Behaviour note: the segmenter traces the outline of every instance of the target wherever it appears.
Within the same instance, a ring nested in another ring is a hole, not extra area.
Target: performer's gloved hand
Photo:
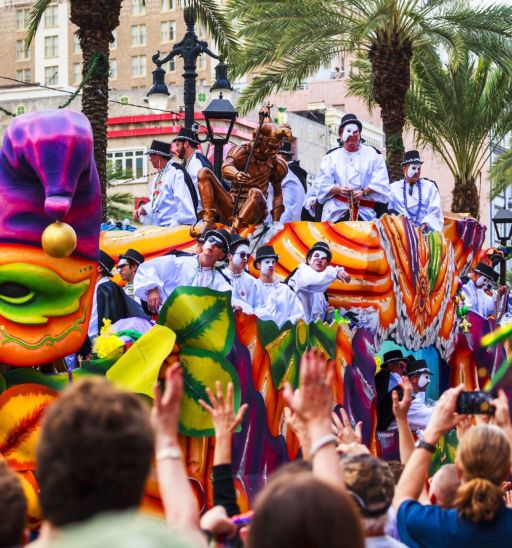
[[[251,175],[245,172],[239,171],[235,176],[235,181],[239,183],[244,184],[250,183],[252,179]]]
[[[161,298],[159,292],[157,288],[152,288],[154,289],[149,290],[147,303],[149,311],[154,313],[158,312],[161,302]]]
[[[349,275],[345,270],[343,267],[340,267],[336,276],[338,280],[339,280],[346,283],[350,282],[351,279]]]

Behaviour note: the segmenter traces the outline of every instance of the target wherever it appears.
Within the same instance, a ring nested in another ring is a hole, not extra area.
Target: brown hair
[[[288,474],[284,474],[268,483],[266,487],[258,496],[255,503],[255,514],[249,531],[248,544],[249,548],[275,548],[283,546],[291,546],[298,548],[364,548],[364,535],[358,512],[349,495],[315,478],[311,473],[299,472],[292,480]]]
[[[455,507],[460,515],[474,522],[489,521],[493,520],[498,510],[503,503],[503,492],[500,486],[509,474],[510,468],[510,446],[506,434],[497,427],[489,425],[481,425],[469,429],[463,437],[457,450],[456,463],[462,474],[463,483],[459,487],[455,501]]]
[[[10,547],[22,544],[27,515],[27,504],[21,483],[16,474],[10,469],[5,460],[0,460],[0,547]]]
[[[59,526],[81,521],[101,512],[120,510],[135,507],[139,504],[150,465],[153,448],[153,434],[150,424],[148,411],[140,398],[130,393],[118,390],[105,380],[96,378],[81,381],[65,389],[59,398],[47,410],[44,416],[37,452],[38,476],[40,488],[40,500],[44,518],[54,525]]]

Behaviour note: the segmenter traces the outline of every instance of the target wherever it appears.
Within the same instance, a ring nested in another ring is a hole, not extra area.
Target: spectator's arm
[[[180,449],[177,430],[180,407],[183,391],[183,373],[179,364],[175,364],[167,369],[165,377],[165,389],[163,395],[158,384],[154,389],[155,398],[152,413],[152,423],[155,431],[156,469],[159,486],[167,522],[175,527],[189,529],[199,529],[199,514],[196,500],[187,476],[183,460],[179,455]]]
[[[284,396],[291,410],[305,423],[311,442],[310,450],[313,467],[313,474],[320,479],[338,488],[344,489],[343,476],[336,451],[337,437],[332,434],[331,415],[333,399],[332,384],[334,373],[332,362],[328,362],[325,356],[318,349],[314,348],[304,354],[301,360],[300,377],[300,388],[293,391],[291,385],[287,383],[284,390]]]
[[[418,500],[428,474],[429,465],[433,454],[423,448],[414,450],[405,467],[395,491],[393,503],[394,508],[397,513],[401,504],[407,500]],[[425,430],[423,437],[424,441],[433,445],[436,445],[441,435],[456,426],[460,418],[456,413],[456,404],[458,396],[464,389],[463,384],[448,390],[442,395],[435,408],[431,419]]]
[[[403,464],[406,464],[414,450],[414,439],[408,421],[408,414],[412,401],[412,386],[408,378],[402,376],[403,397],[401,401],[399,399],[399,395],[397,390],[392,390],[392,409],[397,422],[399,433],[399,443],[400,459]]]
[[[234,410],[234,391],[232,382],[228,384],[226,396],[224,399],[221,383],[216,381],[216,395],[207,387],[206,391],[210,403],[200,400],[200,404],[211,416],[215,431],[215,440],[213,478],[213,489],[214,505],[224,506],[228,517],[239,513],[233,479],[231,463],[232,436],[237,427],[241,424],[248,405],[243,403],[236,414]]]

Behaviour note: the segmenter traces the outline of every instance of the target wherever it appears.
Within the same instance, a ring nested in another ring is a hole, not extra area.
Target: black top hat
[[[244,244],[248,246],[249,245],[249,241],[247,238],[243,238],[243,237],[236,233],[235,233],[230,236],[230,253],[233,253],[236,247],[240,245]]]
[[[328,261],[330,262],[332,258],[332,253],[329,246],[326,242],[319,241],[314,244],[308,251],[306,255],[306,260],[310,260],[309,259],[313,253],[317,250],[325,252],[327,255]]]
[[[171,158],[172,157],[170,145],[171,144],[156,140],[153,140],[149,149],[145,154],[150,155],[160,155],[167,158]]]
[[[408,362],[406,372],[406,376],[410,376],[417,375],[424,373],[433,374],[429,369],[426,360],[422,359],[417,360],[413,360]]]
[[[387,365],[391,362],[397,361],[400,360],[405,360],[404,356],[400,350],[395,349],[384,353],[381,367],[383,367]]]
[[[357,125],[359,129],[360,133],[362,130],[362,124],[359,120],[356,115],[352,114],[347,114],[342,117],[342,119],[339,128],[339,133],[341,133],[344,126],[345,126],[352,123]]]
[[[134,262],[138,265],[139,265],[143,263],[145,259],[143,255],[137,251],[131,248],[124,253],[125,254],[120,254],[119,257],[120,260],[124,259],[133,261]]]
[[[280,154],[291,156],[293,156],[293,153],[291,149],[291,143],[287,141],[283,142],[278,152]]]
[[[416,150],[409,150],[411,151],[406,151],[404,154],[403,160],[401,163],[402,166],[414,163],[420,163],[420,164],[424,163],[420,158],[419,152]]]
[[[177,136],[173,141],[188,141],[195,144],[199,145],[200,141],[197,132],[189,128],[181,127]]]
[[[116,261],[110,256],[107,253],[100,249],[99,253],[99,257],[98,261],[100,266],[102,266],[105,270],[108,276],[108,277],[112,277],[113,275],[112,271],[115,265]]]
[[[484,276],[488,279],[492,281],[493,283],[497,283],[499,279],[499,273],[494,270],[491,266],[482,262],[479,262],[474,269],[474,271]]]
[[[230,252],[230,236],[227,230],[223,229],[209,229],[204,232],[203,237],[205,242],[209,236],[214,236],[219,239],[223,243],[222,248],[226,254]]]
[[[279,256],[275,252],[274,247],[266,245],[268,246],[262,246],[257,250],[256,255],[254,261],[254,266],[258,265],[263,259],[272,258],[279,261]]]

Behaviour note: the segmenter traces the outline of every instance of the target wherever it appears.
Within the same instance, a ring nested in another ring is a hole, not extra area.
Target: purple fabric
[[[78,241],[75,254],[96,260],[98,256],[98,241],[101,218],[101,196],[99,179],[93,157],[93,138],[90,123],[83,114],[71,110],[57,109],[26,114],[15,119],[5,133],[0,154],[0,192],[3,198],[0,213],[0,242],[25,244],[40,247],[42,233],[47,226],[58,219],[70,224],[76,232]]]

